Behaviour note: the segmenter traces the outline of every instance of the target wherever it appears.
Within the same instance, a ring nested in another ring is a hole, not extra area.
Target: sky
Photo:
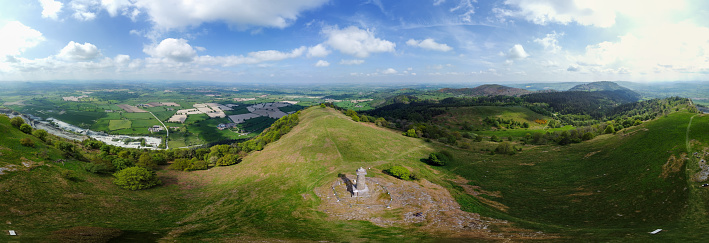
[[[176,80],[258,83],[456,83],[553,82],[564,81],[632,81],[641,82],[709,80],[709,1],[696,0],[417,0],[54,0],[0,0],[0,81],[71,80],[134,80],[139,81]]]

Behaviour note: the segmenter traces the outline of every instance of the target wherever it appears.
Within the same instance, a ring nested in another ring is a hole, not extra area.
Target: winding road
[[[166,138],[165,144],[166,148],[165,148],[166,150],[169,149],[168,142],[169,134],[169,130],[161,120],[155,115],[151,112],[148,112],[152,115],[160,122],[165,129],[167,133]]]

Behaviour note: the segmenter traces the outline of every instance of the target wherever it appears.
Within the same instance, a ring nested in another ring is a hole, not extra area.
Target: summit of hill
[[[473,88],[465,88],[457,89],[445,88],[438,90],[438,92],[451,94],[455,95],[472,96],[497,96],[501,95],[504,96],[520,96],[526,94],[532,93],[532,91],[495,84],[486,84]]]

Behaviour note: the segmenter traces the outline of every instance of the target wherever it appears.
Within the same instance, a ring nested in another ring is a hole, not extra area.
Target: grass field
[[[132,123],[130,120],[110,120],[108,127],[109,130],[117,130],[130,128]]]
[[[515,155],[491,155],[455,150],[456,162],[446,166],[447,169],[463,176],[474,186],[480,186],[483,190],[496,192],[501,197],[487,197],[509,208],[503,211],[486,206],[468,195],[460,195],[459,200],[465,208],[495,217],[507,218],[518,223],[549,232],[556,232],[568,237],[587,239],[592,241],[660,239],[664,240],[679,239],[699,240],[708,236],[705,227],[692,227],[684,223],[691,195],[687,188],[688,178],[681,163],[663,167],[671,156],[680,157],[686,150],[684,145],[688,120],[694,114],[684,113],[675,113],[669,116],[627,130],[622,134],[600,136],[588,142],[563,146],[540,146],[525,150]],[[660,227],[667,232],[650,239],[648,232]],[[701,132],[709,128],[709,123],[694,123]],[[701,217],[707,218],[703,212]]]

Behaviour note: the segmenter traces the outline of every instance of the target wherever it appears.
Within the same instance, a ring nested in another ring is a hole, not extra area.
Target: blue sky
[[[467,0],[420,0],[398,1],[376,0],[14,0],[0,2],[0,81],[63,80],[186,80],[264,83],[274,82],[363,83],[487,83],[615,80],[645,82],[660,81],[709,80],[709,4],[704,1],[680,0],[503,0],[499,1]]]

